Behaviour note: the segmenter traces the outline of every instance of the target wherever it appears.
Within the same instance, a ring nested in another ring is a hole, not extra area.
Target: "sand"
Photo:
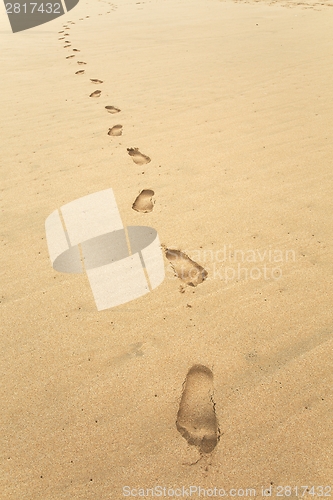
[[[1,354],[1,500],[93,500],[120,499],[133,494],[153,496],[146,488],[164,487],[163,496],[187,492],[188,486],[225,490],[227,496],[251,496],[250,487],[262,498],[262,488],[272,487],[272,496],[287,496],[291,485],[293,497],[333,493],[324,487],[332,481],[332,206],[332,10],[328,2],[221,2],[217,0],[173,0],[98,2],[82,2],[61,18],[28,31],[12,34],[3,8],[0,27],[3,46],[1,54]],[[208,273],[195,287],[185,282],[165,257],[166,276],[160,287],[134,301],[97,312],[87,276],[59,273],[52,268],[47,248],[44,223],[51,212],[74,199],[112,187],[124,225],[146,225],[157,229],[163,248],[180,252]],[[186,440],[175,424],[179,414],[186,428],[197,403],[217,416],[219,441],[208,454]],[[193,386],[185,397],[182,391],[189,370],[197,364],[209,373],[209,401]],[[154,191],[140,212],[131,208],[143,190]],[[67,26],[71,48],[65,48],[61,33]],[[204,493],[191,489],[192,499]],[[189,406],[179,413],[182,400]],[[88,97],[99,89],[100,97]]]

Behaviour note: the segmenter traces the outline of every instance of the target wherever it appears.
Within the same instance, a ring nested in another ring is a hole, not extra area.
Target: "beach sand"
[[[4,48],[1,53],[1,350],[1,500],[100,500],[125,498],[130,489],[162,487],[169,488],[196,487],[240,490],[255,488],[259,498],[263,489],[272,486],[272,495],[289,496],[285,486],[293,487],[292,496],[312,497],[332,481],[332,249],[332,121],[332,5],[314,2],[222,2],[215,0],[82,2],[60,19],[13,35],[3,7],[0,28]],[[165,257],[166,276],[162,284],[147,295],[110,309],[97,311],[86,274],[61,274],[52,268],[46,242],[44,222],[52,211],[80,197],[112,187],[124,225],[146,225],[156,229],[163,247],[189,257],[208,273],[196,287],[185,284]],[[198,436],[207,427],[219,441],[209,448],[188,442],[188,422],[197,410]],[[137,163],[127,150],[133,148],[152,161]],[[110,114],[104,106],[113,106],[121,111]],[[143,189],[148,199],[135,202]],[[70,48],[59,38],[70,39]],[[100,97],[88,97],[99,89]],[[133,210],[134,202],[144,211]]]

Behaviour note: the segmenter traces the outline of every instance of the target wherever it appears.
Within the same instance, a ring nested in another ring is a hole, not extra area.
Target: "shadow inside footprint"
[[[177,276],[188,285],[194,287],[203,282],[206,278],[208,274],[206,270],[201,266],[192,260],[184,253],[178,250],[172,249],[165,249],[165,254]]]
[[[113,106],[105,106],[105,108],[108,112],[112,114],[119,113],[121,110]]]
[[[116,125],[111,128],[109,128],[108,135],[111,136],[120,136],[122,135],[122,131],[123,127],[122,125]]]
[[[77,61],[77,64],[80,65],[85,65],[88,63],[81,61]]]
[[[146,189],[141,191],[141,192],[137,197],[132,206],[132,209],[138,212],[145,213],[147,213],[152,212],[154,204],[152,198],[153,195],[154,197],[154,191],[149,189]]]
[[[210,369],[202,365],[194,365],[188,372],[184,383],[182,395],[176,422],[177,429],[180,433],[187,441],[189,445],[193,445],[198,447],[200,453],[211,453],[218,443],[220,435],[217,418],[215,412],[215,405],[213,399],[213,375]]]
[[[84,74],[85,72],[85,70],[80,70],[76,72],[75,73],[75,74],[80,75]]]
[[[70,56],[66,56],[66,59],[72,58],[76,56],[74,55],[68,55]]]
[[[101,91],[99,90],[94,91],[92,94],[91,93],[89,97],[100,97],[101,93]]]
[[[141,153],[138,148],[127,148],[128,153],[132,158],[135,164],[141,165],[149,163],[151,160],[149,157]]]
[[[90,79],[91,82],[95,84],[100,84],[104,82],[98,79]]]

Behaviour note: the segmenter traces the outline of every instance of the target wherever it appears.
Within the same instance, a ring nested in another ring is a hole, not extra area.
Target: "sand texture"
[[[1,197],[1,289],[0,294],[1,328],[1,500],[120,500],[142,487],[141,498],[150,498],[148,487],[183,488],[191,487],[232,489],[255,488],[258,499],[269,486],[276,497],[279,486],[292,486],[291,497],[316,498],[332,481],[332,381],[333,223],[332,116],[333,8],[328,1],[237,2],[212,0],[82,1],[67,15],[34,29],[12,34],[3,6],[0,20],[1,36]],[[162,285],[138,299],[98,312],[86,274],[62,274],[52,268],[46,241],[45,220],[54,210],[76,199],[112,187],[124,226],[150,226],[159,233],[166,274]]]

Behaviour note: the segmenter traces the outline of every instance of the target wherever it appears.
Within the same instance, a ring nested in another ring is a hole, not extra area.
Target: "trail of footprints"
[[[221,436],[215,411],[215,404],[213,400],[213,375],[210,369],[202,365],[194,365],[188,372],[183,386],[183,390],[176,421],[176,428],[189,445],[197,447],[200,455],[211,453],[215,448]],[[189,286],[195,287],[203,282],[207,276],[207,271],[180,250],[163,247],[165,255],[177,277]],[[140,213],[149,213],[153,211],[154,203],[153,197],[155,193],[152,189],[143,189],[137,196],[132,205],[132,209]],[[127,148],[128,154],[136,165],[142,166],[151,162],[151,158],[142,152],[137,147]],[[118,123],[109,128],[107,135],[113,137],[122,136],[123,126]],[[118,107],[108,104],[105,108],[107,112],[113,115],[122,112]],[[102,90],[96,90],[90,94],[89,98],[100,98]],[[94,78],[90,78],[91,83],[101,85],[104,81]],[[58,39],[62,40],[70,34],[61,30],[58,34],[65,34]],[[85,69],[75,71],[76,76],[85,74]],[[71,48],[71,42],[66,39],[64,48]],[[86,65],[86,61],[77,61],[77,65]],[[65,59],[73,59],[76,54],[70,54]],[[73,48],[72,52],[80,52],[78,48]],[[69,30],[70,26],[64,25],[64,30]],[[68,24],[76,24],[69,20]]]
[[[207,273],[204,268],[192,260],[182,251],[174,249],[164,248],[166,258],[169,262],[176,276],[187,285],[195,287],[206,279]],[[154,206],[152,199],[154,192],[149,189],[144,189],[136,198],[132,206],[133,210],[143,213],[148,213],[152,211]],[[151,162],[151,158],[147,155],[143,153],[136,147],[127,148],[127,152],[135,164],[142,166]],[[107,135],[113,137],[121,136],[123,132],[123,126],[120,124],[116,124],[108,129]],[[117,107],[112,105],[108,105],[104,107],[109,114],[117,114],[122,111]],[[89,94],[89,98],[99,98],[102,94],[102,90],[96,90]],[[99,85],[104,81],[96,78],[90,78],[91,83]],[[83,69],[75,72],[76,76],[85,74],[85,70]],[[84,61],[77,61],[77,64],[82,66],[88,64]],[[65,57],[68,59],[75,57],[75,53]],[[69,36],[69,33],[64,33],[64,30],[58,32],[65,35],[61,39],[65,36]],[[70,47],[70,41],[66,40],[66,47]],[[70,26],[63,25],[65,30],[69,30]],[[79,49],[73,48],[72,52],[79,52]],[[67,24],[75,24],[72,21]]]

